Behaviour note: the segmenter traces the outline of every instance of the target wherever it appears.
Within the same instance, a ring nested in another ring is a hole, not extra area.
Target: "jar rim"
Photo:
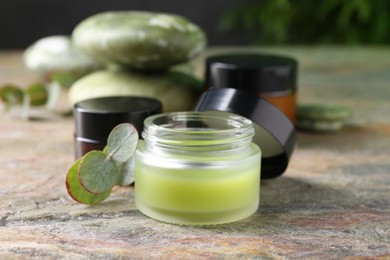
[[[247,140],[251,141],[254,134],[254,129],[251,120],[241,116],[229,113],[219,112],[214,111],[196,112],[188,111],[190,112],[174,112],[154,115],[145,119],[144,124],[144,129],[142,136],[145,140],[150,142],[168,145],[189,146],[215,146],[235,142],[243,141]]]

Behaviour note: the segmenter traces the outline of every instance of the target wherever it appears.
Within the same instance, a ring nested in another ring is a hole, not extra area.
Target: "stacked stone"
[[[176,65],[190,61],[204,50],[207,41],[205,34],[200,28],[183,17],[171,14],[134,11],[112,11],[97,14],[86,19],[76,26],[72,34],[73,43],[77,49],[105,65],[105,69],[94,72],[77,80],[71,87],[69,93],[69,99],[71,104],[90,98],[108,96],[142,96],[158,98],[163,104],[164,112],[190,110],[199,92],[199,81],[191,75],[171,69]]]

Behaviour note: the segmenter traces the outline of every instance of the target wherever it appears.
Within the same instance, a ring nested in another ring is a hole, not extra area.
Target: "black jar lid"
[[[205,83],[206,87],[225,88],[235,88],[244,90],[255,93],[264,93],[284,91],[295,92],[297,85],[297,70],[298,64],[296,60],[290,57],[285,56],[251,53],[243,54],[231,54],[211,56],[206,59],[205,78]]]
[[[143,122],[146,117],[154,114],[161,113],[162,109],[162,105],[160,101],[152,98],[143,97],[116,96],[112,97],[106,97],[94,98],[81,101],[75,104],[74,109],[75,131],[75,136],[91,140],[106,142],[106,140],[109,134],[114,127],[121,123],[130,123],[135,126],[139,133],[141,133],[143,129]]]
[[[279,176],[286,170],[296,142],[296,132],[293,124],[286,116],[286,115],[273,105],[261,98],[245,91],[231,88],[212,88],[204,92],[195,107],[194,111],[217,111],[233,113],[243,116],[253,121],[255,132],[253,142],[260,146],[262,153],[262,178],[271,178]]]

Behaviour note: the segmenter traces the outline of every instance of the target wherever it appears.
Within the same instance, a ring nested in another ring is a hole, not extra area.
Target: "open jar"
[[[252,142],[254,131],[251,120],[238,115],[209,111],[211,112],[182,112],[163,114],[148,117],[145,121],[142,136],[144,140],[140,144],[136,152],[135,180],[136,207],[144,214],[155,219],[171,223],[195,225],[205,225],[218,224],[236,221],[252,215],[258,209],[260,190],[260,174],[261,152],[259,147]]]

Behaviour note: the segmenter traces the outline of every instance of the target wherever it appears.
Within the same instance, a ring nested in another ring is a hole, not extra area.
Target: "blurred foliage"
[[[307,0],[263,0],[250,3],[246,3],[232,10],[229,10],[223,17],[220,24],[221,30],[226,32],[239,31],[245,34],[256,44],[319,44],[323,43],[334,44],[390,44],[390,0],[321,0],[317,1]]]

